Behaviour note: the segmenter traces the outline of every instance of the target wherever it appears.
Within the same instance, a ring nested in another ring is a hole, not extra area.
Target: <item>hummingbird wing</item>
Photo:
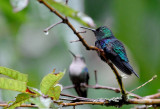
[[[119,40],[115,40],[114,42],[110,43],[111,45],[112,50],[124,61],[126,62],[130,62],[128,60],[124,46]]]
[[[82,71],[81,76],[80,74],[80,78],[82,78],[81,82],[79,83],[83,83],[88,85],[89,77],[88,69],[86,66]],[[83,97],[87,97],[87,93],[88,89],[84,87],[77,87],[75,88],[77,93],[78,93],[79,96]]]
[[[108,56],[109,58],[120,70],[129,75],[133,73],[138,77],[139,77],[138,75],[133,69],[129,63],[129,60],[128,60],[126,52],[124,46],[119,40],[115,39],[113,39],[113,40],[106,44],[106,48],[104,49],[105,51],[109,56]]]
[[[88,92],[87,88],[83,87],[80,86],[82,82],[83,83],[88,85],[89,75],[87,67],[85,67],[82,72],[82,73],[79,78],[81,78],[81,82],[79,84],[75,84],[75,89],[78,95],[82,97],[87,97],[87,90]]]

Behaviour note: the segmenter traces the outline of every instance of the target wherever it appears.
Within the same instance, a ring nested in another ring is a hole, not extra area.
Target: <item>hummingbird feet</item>
[[[126,79],[128,77],[124,74],[122,74],[121,77],[122,78]]]
[[[82,87],[84,87],[88,84],[84,83],[80,83],[81,88]]]
[[[99,49],[98,47],[98,52],[104,52],[103,49]]]

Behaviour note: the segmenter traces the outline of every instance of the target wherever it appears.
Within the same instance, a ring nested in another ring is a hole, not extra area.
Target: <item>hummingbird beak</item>
[[[79,27],[81,28],[90,30],[94,32],[96,32],[96,30],[91,28],[83,27]]]
[[[72,55],[75,59],[76,57],[76,55],[72,52],[69,50],[69,51]]]

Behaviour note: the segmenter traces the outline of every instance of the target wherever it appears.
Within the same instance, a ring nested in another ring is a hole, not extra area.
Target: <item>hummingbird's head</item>
[[[99,40],[109,37],[113,36],[112,31],[108,28],[106,26],[102,26],[96,29],[94,29],[83,27],[81,28],[87,29],[93,31],[97,39],[98,40]]]
[[[85,58],[83,56],[77,55],[76,54],[75,61],[79,62],[77,61],[80,61],[85,62]]]
[[[85,62],[85,58],[84,57],[79,55],[75,55],[74,53],[69,50],[69,51],[72,55],[74,57],[73,61],[79,62],[82,61],[80,62]]]

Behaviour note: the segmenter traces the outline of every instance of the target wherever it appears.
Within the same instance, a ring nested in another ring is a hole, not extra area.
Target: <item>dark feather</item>
[[[81,84],[83,84],[83,83],[88,85],[89,77],[89,73],[87,72],[82,72],[84,73],[80,73],[82,74],[78,76],[72,76],[74,75],[71,76],[70,74],[70,79],[71,79],[73,84],[75,85],[75,89],[78,95],[78,96],[85,97],[86,99],[87,95],[87,90],[89,89],[82,87],[81,88]]]
[[[104,50],[104,51],[106,54],[107,59],[110,59],[115,66],[119,69],[126,74],[131,75],[133,73],[138,77],[139,77],[138,75],[133,69],[130,65],[127,57],[125,49],[123,45],[120,41],[113,37],[113,39],[109,38],[104,39],[102,40],[96,41],[95,45],[99,48]],[[103,57],[100,58],[104,61],[106,61],[103,58]]]

